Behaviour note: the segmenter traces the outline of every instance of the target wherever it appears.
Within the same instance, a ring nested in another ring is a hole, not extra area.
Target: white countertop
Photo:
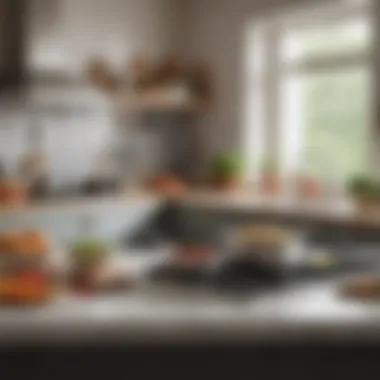
[[[251,192],[228,192],[209,190],[192,190],[178,196],[169,196],[135,189],[125,191],[113,196],[64,198],[14,206],[0,206],[0,215],[4,217],[15,214],[24,214],[70,212],[82,212],[99,208],[120,205],[142,203],[146,204],[159,205],[169,201],[182,206],[203,210],[235,212],[255,214],[268,214],[277,216],[294,217],[303,220],[366,228],[380,228],[380,214],[378,209],[371,213],[359,211],[350,199],[330,199],[302,200],[294,198],[284,197],[273,198],[269,197],[261,197]]]
[[[171,342],[183,342],[198,343],[234,341],[317,341],[321,340],[344,341],[352,339],[373,340],[380,340],[380,304],[353,302],[341,299],[335,290],[335,283],[321,283],[294,287],[255,296],[236,297],[202,292],[188,292],[147,287],[122,295],[110,297],[90,298],[62,297],[51,304],[34,310],[17,309],[4,309],[0,311],[0,343],[15,343],[29,340],[34,342],[73,343],[113,341],[150,343]]]
[[[280,196],[276,197],[262,196],[254,192],[244,191],[235,191],[229,192],[207,190],[203,191],[195,191],[189,192],[174,199],[179,205],[207,210],[247,213],[258,213],[295,217],[307,220],[336,223],[346,225],[356,225],[368,227],[380,227],[380,214],[375,212],[371,214],[364,213],[357,209],[351,199],[347,198],[332,198],[304,199],[288,196]]]

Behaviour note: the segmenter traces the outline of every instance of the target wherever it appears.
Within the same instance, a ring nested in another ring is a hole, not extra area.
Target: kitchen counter
[[[368,213],[357,209],[351,199],[347,198],[315,199],[300,199],[293,197],[282,196],[276,197],[267,197],[259,195],[249,191],[242,191],[228,192],[208,190],[200,190],[198,191],[192,191],[177,197],[171,199],[172,202],[183,207],[220,212],[234,212],[252,215],[250,214],[268,215],[278,217],[292,218],[301,221],[322,223],[348,227],[355,227],[371,229],[375,229],[380,228],[380,216],[379,212]]]
[[[297,341],[301,342],[338,341],[380,341],[380,304],[353,302],[341,299],[337,293],[335,282],[321,282],[290,286],[280,290],[263,293],[259,295],[231,296],[201,292],[145,287],[127,294],[104,298],[79,298],[65,296],[49,305],[31,310],[17,309],[1,309],[0,314],[0,343],[5,344],[30,342],[60,344],[110,342],[145,343],[174,343],[185,342],[189,343],[232,342],[282,342]]]
[[[80,212],[113,206],[140,203],[161,205],[169,203],[179,206],[218,212],[232,212],[277,216],[296,219],[302,221],[306,221],[343,226],[371,229],[380,228],[380,213],[365,213],[357,210],[351,200],[347,199],[300,200],[295,198],[283,197],[273,198],[260,196],[249,191],[229,192],[210,190],[192,190],[180,195],[170,196],[135,189],[137,190],[129,190],[114,196],[80,197],[55,199],[12,206],[0,206],[0,215],[4,217],[13,215],[42,213],[73,212]]]

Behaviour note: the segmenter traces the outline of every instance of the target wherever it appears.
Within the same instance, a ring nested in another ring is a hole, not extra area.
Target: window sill
[[[208,190],[200,190],[198,191],[190,191],[172,200],[185,207],[194,207],[212,211],[229,212],[234,212],[265,215],[270,215],[295,219],[307,222],[326,223],[363,228],[380,228],[380,212],[369,213],[365,213],[356,208],[352,200],[346,197],[335,198],[305,199],[298,199],[294,197],[266,197],[260,196],[252,192],[244,191],[227,192]]]

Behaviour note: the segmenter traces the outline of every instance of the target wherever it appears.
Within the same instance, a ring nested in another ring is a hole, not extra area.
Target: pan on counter
[[[151,280],[161,282],[173,282],[178,284],[193,285],[198,285],[209,284],[212,279],[212,275],[222,259],[214,248],[208,245],[200,244],[180,244],[172,248],[172,251],[166,260],[152,270],[150,274]]]

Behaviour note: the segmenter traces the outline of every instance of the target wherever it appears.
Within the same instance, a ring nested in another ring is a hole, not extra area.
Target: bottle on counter
[[[31,199],[38,199],[46,197],[49,193],[48,163],[47,158],[41,146],[42,144],[42,129],[40,125],[35,123],[28,128],[27,133],[27,141],[28,151],[22,158],[19,165],[19,170],[22,180],[26,187],[28,194]]]

